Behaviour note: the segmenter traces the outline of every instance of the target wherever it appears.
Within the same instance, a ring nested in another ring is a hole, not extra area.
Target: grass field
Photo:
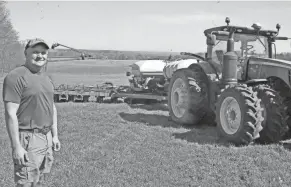
[[[111,81],[115,84],[121,85],[128,84],[128,79],[126,76],[126,70],[129,70],[129,65],[133,64],[136,61],[130,60],[131,61],[105,60],[87,60],[81,61],[78,60],[74,61],[52,62],[48,65],[48,71],[52,76],[56,84],[89,84],[91,85],[104,83],[106,81]]]
[[[55,161],[53,169],[48,181],[49,187],[122,186],[131,186],[135,187],[146,186],[169,186],[174,187],[181,186],[185,187],[192,186],[211,186],[237,186],[264,187],[291,186],[291,148],[290,143],[285,143],[269,145],[252,145],[245,147],[236,147],[225,144],[219,140],[214,126],[201,125],[194,127],[187,127],[178,125],[168,120],[168,113],[167,108],[164,104],[148,105],[106,104],[85,103],[57,103],[59,128],[59,137],[63,147],[60,152],[55,153]],[[134,62],[76,61],[72,62],[50,63],[49,70],[57,83],[77,83],[94,84],[110,80],[115,84],[127,84],[124,68]],[[0,145],[2,149],[0,153],[0,187],[13,187],[13,173],[10,144],[5,127],[3,111],[3,104],[1,103],[1,114]]]

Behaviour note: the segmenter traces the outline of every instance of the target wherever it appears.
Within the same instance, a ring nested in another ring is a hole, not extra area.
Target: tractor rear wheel
[[[286,107],[285,109],[287,117],[286,116],[286,121],[288,128],[287,132],[285,134],[282,138],[282,140],[287,140],[291,139],[291,99],[290,97],[286,97],[283,99],[283,103],[284,103]]]
[[[258,98],[262,100],[261,101],[260,103],[263,110],[262,114],[264,119],[262,123],[263,130],[260,132],[260,136],[261,137],[256,140],[260,143],[276,143],[280,141],[288,129],[288,127],[285,118],[286,120],[286,112],[284,108],[284,105],[283,100],[279,93],[272,89],[267,85],[259,85],[255,87],[254,86],[254,91],[258,91]]]
[[[234,86],[230,86],[223,90],[222,90],[221,94],[218,99],[216,107],[216,118],[218,131],[222,138],[228,142],[234,143],[236,145],[246,145],[252,143],[259,131],[262,129],[261,124],[262,120],[263,120],[261,115],[262,109],[260,105],[260,101],[257,97],[256,92],[253,91],[251,87],[247,87],[246,85],[238,85]]]
[[[192,69],[181,69],[176,71],[173,75],[169,84],[168,97],[168,101],[169,113],[172,120],[178,123],[188,125],[193,125],[198,123],[202,120],[206,113],[208,105],[208,80],[206,76],[200,71],[196,71]]]
[[[288,129],[284,136],[283,134],[282,140],[286,140],[291,138],[291,99],[290,94],[291,96],[291,91],[288,85],[282,80],[278,78],[274,77],[268,79],[268,85],[273,89],[281,96],[282,100],[282,105],[284,105],[285,113],[286,113],[286,117],[284,121],[286,121]]]

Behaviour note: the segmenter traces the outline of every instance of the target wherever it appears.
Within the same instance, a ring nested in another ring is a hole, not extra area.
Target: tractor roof
[[[213,31],[230,31],[231,28],[234,28],[236,30],[235,33],[246,34],[253,35],[257,35],[258,30],[257,30],[253,28],[238,26],[218,26],[220,27],[209,28],[211,29],[207,29],[204,31],[205,37]],[[273,36],[277,34],[277,31],[271,30],[265,30],[261,29],[260,31],[259,29],[259,35],[262,36],[268,37]]]

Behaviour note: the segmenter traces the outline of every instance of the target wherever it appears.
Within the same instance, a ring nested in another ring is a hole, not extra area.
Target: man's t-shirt
[[[41,128],[53,125],[53,106],[54,88],[51,79],[44,73],[33,73],[28,69],[24,66],[20,66],[11,71],[5,78],[3,84],[3,101],[11,102],[19,104],[19,108],[17,112],[17,115],[20,129],[28,129]]]

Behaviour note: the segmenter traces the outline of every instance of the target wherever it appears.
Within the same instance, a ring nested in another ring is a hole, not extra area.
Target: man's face
[[[26,60],[30,65],[39,67],[43,67],[47,62],[48,53],[48,49],[43,45],[42,44],[38,44],[33,47],[27,49],[26,52]]]

